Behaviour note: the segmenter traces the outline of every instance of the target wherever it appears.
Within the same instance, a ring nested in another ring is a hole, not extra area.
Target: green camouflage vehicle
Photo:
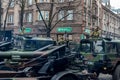
[[[46,38],[32,37],[28,37],[18,36],[20,37],[15,37],[14,41],[8,42],[2,42],[0,45],[0,70],[13,70],[12,68],[16,69],[17,68],[22,64],[25,63],[25,62],[37,57],[41,55],[39,54],[38,53],[38,52],[44,50],[48,47],[53,46],[51,45],[55,45],[55,41],[50,38]]]
[[[120,78],[120,40],[103,39],[102,39],[84,39],[80,41],[80,49],[78,49],[80,53],[80,58],[85,61],[85,65],[87,66],[88,72],[97,73],[95,74],[99,75],[99,73],[103,73],[112,74],[113,76],[113,80],[119,80]]]

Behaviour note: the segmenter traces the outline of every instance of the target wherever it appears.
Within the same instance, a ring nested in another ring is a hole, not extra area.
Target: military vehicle
[[[51,38],[45,38],[35,37],[31,37],[17,36],[19,37],[15,37],[14,42],[14,49],[16,49],[22,51],[34,51],[38,49],[48,45],[51,44],[55,45],[55,41]]]
[[[60,45],[58,46],[52,46],[48,47],[44,50],[39,52],[35,52],[27,53],[25,51],[24,55],[29,54],[29,55],[32,54],[31,56],[34,56],[39,54],[39,57],[37,57],[28,61],[23,64],[19,64],[19,66],[17,66],[18,70],[19,71],[9,71],[9,72],[4,70],[4,73],[3,71],[1,72],[0,70],[0,78],[4,78],[5,77],[9,78],[14,77],[14,78],[21,77],[36,77],[40,79],[38,80],[86,80],[92,78],[96,78],[94,73],[87,73],[83,70],[87,67],[85,66],[84,65],[84,64],[80,58],[80,60],[79,62],[77,60],[78,58],[79,60],[79,57],[77,53],[75,52],[70,52],[66,49],[66,45]],[[0,55],[1,56],[3,56],[8,53],[4,52]],[[20,55],[20,53],[17,54]],[[79,63],[80,62],[82,63],[79,64]],[[9,56],[11,55],[10,53]],[[10,74],[12,75],[9,75]]]
[[[8,76],[11,77],[16,77],[20,76],[25,77],[23,76],[32,77],[38,77],[42,80],[79,80],[96,79],[100,72],[101,73],[108,73],[113,75],[113,79],[115,80],[119,80],[120,78],[120,67],[119,69],[120,61],[120,48],[119,50],[120,45],[120,41],[118,40],[114,40],[106,38],[99,38],[95,39],[82,39],[80,42],[80,46],[77,50],[76,52],[70,51],[66,49],[66,45],[56,46],[52,46],[45,48],[45,50],[36,51],[32,52],[25,52],[21,54],[19,51],[18,55],[15,55],[15,54],[11,56],[11,52],[8,57],[13,58],[13,60],[19,60],[19,55],[30,56],[28,57],[32,56],[39,55],[39,57],[33,58],[26,62],[24,60],[22,61],[26,63],[20,64],[17,66],[17,70],[13,70],[16,72],[12,72],[13,76]],[[6,57],[7,52],[2,52],[1,57]],[[4,75],[3,74],[3,73],[0,73],[0,75]],[[9,74],[7,73],[9,72],[5,73],[4,71],[4,74]],[[10,68],[12,68],[11,66]],[[2,76],[0,76],[1,78]]]
[[[0,47],[0,70],[15,70],[19,69],[17,67],[20,65],[18,64],[22,64],[31,59],[37,57],[41,55],[36,53],[40,51],[41,51],[53,45],[55,45],[55,41],[50,38],[40,38],[36,37],[32,38],[33,37],[27,37],[19,36],[15,38],[14,41],[8,42],[4,41],[6,42],[1,42]],[[34,54],[35,53],[37,54]]]
[[[112,74],[113,76],[113,80],[119,80],[120,78],[120,40],[114,40],[107,38],[99,38],[95,39],[84,39],[80,41],[80,46],[78,50],[78,52],[80,52],[81,59],[82,57],[84,61],[85,60],[86,65],[88,68],[87,67],[88,72],[97,73],[95,74],[99,75],[99,73],[103,73]]]
[[[9,51],[11,48],[11,51],[34,51],[38,49],[48,45],[51,44],[55,45],[55,41],[50,38],[46,38],[32,37],[18,36],[13,39],[14,40],[8,41],[0,42],[0,51]]]

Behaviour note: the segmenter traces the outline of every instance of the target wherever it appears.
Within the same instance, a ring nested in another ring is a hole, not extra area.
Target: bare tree
[[[3,27],[3,32],[4,30],[3,34],[3,38],[5,41],[5,35],[6,25],[8,14],[8,13],[12,0],[9,0],[8,3],[5,16]],[[0,23],[0,25],[1,25],[1,24]]]
[[[71,14],[72,14],[74,13],[70,13],[63,16],[65,17],[63,17],[57,21],[57,22],[53,24],[53,20],[57,14],[60,14],[58,13],[62,10],[62,6],[60,9],[59,7],[59,10],[54,13],[53,14],[54,3],[57,4],[53,1],[55,0],[51,0],[51,1],[50,5],[51,3],[50,7],[49,16],[49,21],[47,23],[43,17],[42,12],[41,14],[41,10],[37,2],[37,0],[35,0],[35,3],[38,10],[42,19],[42,20],[45,25],[45,27],[47,31],[46,35],[48,36],[46,37],[50,37],[50,34],[53,28],[57,26],[56,25],[60,22],[62,21],[60,20],[64,20],[63,19]],[[80,2],[79,3],[80,5]],[[77,4],[77,6],[78,6],[78,5]]]
[[[6,13],[4,22],[3,31],[5,31],[6,27],[6,25],[8,14],[9,9],[12,2],[12,0],[9,0]]]
[[[6,29],[6,24],[9,10],[10,7],[12,2],[14,2],[14,6],[15,4],[15,3],[20,5],[21,10],[20,13],[20,28],[22,32],[23,30],[22,31],[23,27],[23,22],[24,12],[26,0],[9,0],[8,3],[7,7],[4,21],[3,30],[4,32]],[[5,36],[5,33],[2,35]]]
[[[21,8],[20,13],[20,28],[22,32],[23,30],[23,22],[25,10],[26,1],[28,0],[18,0],[18,4],[20,5],[20,10]]]

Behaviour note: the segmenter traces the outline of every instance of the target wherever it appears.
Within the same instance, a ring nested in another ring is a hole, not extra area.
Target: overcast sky
[[[120,8],[120,0],[110,0],[111,6],[115,8]]]

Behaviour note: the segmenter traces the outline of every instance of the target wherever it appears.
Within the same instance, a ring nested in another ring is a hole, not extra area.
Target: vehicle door
[[[80,53],[83,58],[87,60],[87,64],[89,69],[92,70],[93,70],[93,67],[97,66],[95,65],[100,66],[100,63],[99,62],[104,59],[104,53],[103,55],[104,51],[104,47],[103,44],[104,44],[102,40],[83,40],[85,41],[81,41],[80,44]]]

